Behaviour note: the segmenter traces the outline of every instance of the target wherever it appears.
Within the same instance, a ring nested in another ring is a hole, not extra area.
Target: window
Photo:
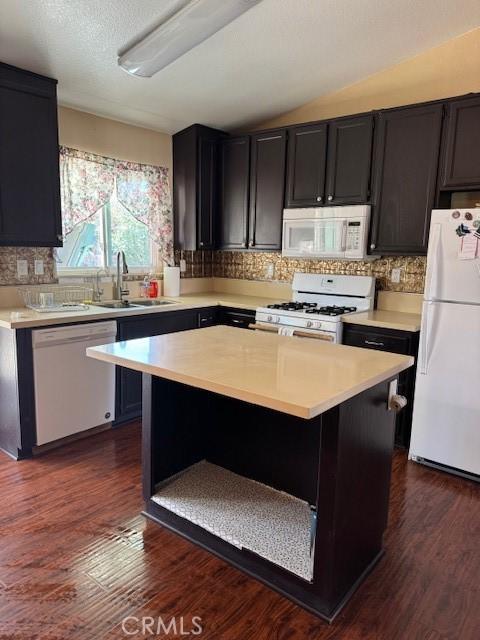
[[[59,274],[70,272],[79,273],[86,270],[108,269],[115,266],[117,251],[124,250],[130,268],[146,272],[156,267],[160,257],[170,262],[173,252],[173,231],[168,169],[119,160],[65,147],[60,147],[60,167],[63,233],[64,237],[63,246],[57,252]]]
[[[57,267],[58,271],[75,269],[82,270],[114,267],[116,263],[116,255],[119,250],[125,251],[129,268],[147,271],[156,266],[156,257],[158,253],[154,242],[150,239],[148,227],[143,223],[137,220],[118,200],[114,189],[109,201],[95,214],[86,220],[76,224],[64,240],[63,247],[57,250]]]

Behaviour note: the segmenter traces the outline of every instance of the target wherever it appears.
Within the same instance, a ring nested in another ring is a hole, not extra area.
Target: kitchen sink
[[[131,302],[135,306],[142,306],[147,307],[160,306],[172,304],[176,304],[175,303],[174,301],[170,301],[153,299],[142,299],[138,300],[135,300]]]
[[[114,309],[118,309],[131,308],[137,307],[140,305],[132,303],[128,301],[124,301],[116,300],[118,301],[104,302],[98,302],[94,303],[94,306]]]

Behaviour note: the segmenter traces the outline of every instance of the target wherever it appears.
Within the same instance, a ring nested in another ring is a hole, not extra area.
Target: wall
[[[414,103],[465,94],[472,92],[480,92],[480,27],[434,48],[334,93],[319,97],[291,111],[260,124],[255,128],[266,128],[310,121]]]
[[[172,139],[170,135],[126,124],[65,107],[59,107],[59,143],[63,145],[124,160],[172,168]],[[53,252],[50,248],[0,247],[0,285],[43,284],[56,283]],[[16,259],[24,259],[28,261],[29,273],[27,277],[18,278],[16,274]],[[34,262],[36,258],[44,260],[45,274],[41,276],[34,276]]]
[[[414,293],[423,293],[426,263],[426,257],[390,257],[367,261],[310,260],[283,258],[279,252],[189,251],[175,251],[175,261],[178,266],[180,259],[185,259],[186,271],[180,275],[184,278],[230,278],[254,281],[273,281],[291,283],[295,271],[310,273],[328,273],[352,275],[371,275],[376,277],[378,290]],[[401,283],[393,283],[390,277],[392,268],[401,268]],[[267,269],[273,264],[273,277],[267,277]]]

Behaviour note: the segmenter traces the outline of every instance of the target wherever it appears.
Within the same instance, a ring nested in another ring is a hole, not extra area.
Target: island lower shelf
[[[382,555],[382,540],[387,521],[391,465],[394,437],[395,414],[388,410],[389,380],[382,382],[318,416],[309,420],[144,373],[143,476],[145,515],[222,558],[328,621],[332,620]],[[286,521],[295,513],[293,525]]]
[[[152,501],[179,516],[191,522],[239,549],[245,549],[311,583],[313,576],[313,542],[316,525],[316,511],[306,501],[235,473],[204,460],[192,466],[163,484],[152,497]]]

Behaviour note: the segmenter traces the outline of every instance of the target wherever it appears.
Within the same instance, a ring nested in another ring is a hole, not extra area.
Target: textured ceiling
[[[162,15],[183,0],[0,0],[0,60],[58,78],[61,104],[150,128],[172,132],[196,122],[232,129],[275,116],[316,97],[339,89],[480,25],[480,4],[479,0],[368,0],[265,0],[219,32],[150,79],[131,77],[117,67],[117,51],[157,22]]]

